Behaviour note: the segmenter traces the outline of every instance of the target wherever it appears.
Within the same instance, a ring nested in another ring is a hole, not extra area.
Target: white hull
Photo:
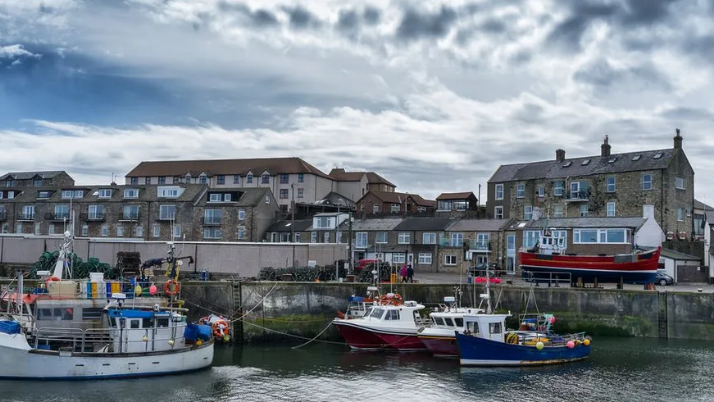
[[[207,368],[212,364],[214,352],[214,342],[211,341],[197,348],[183,348],[170,351],[120,354],[110,353],[77,353],[37,350],[29,347],[24,335],[0,333],[0,378],[23,379],[43,379],[66,380],[137,377],[180,373]]]

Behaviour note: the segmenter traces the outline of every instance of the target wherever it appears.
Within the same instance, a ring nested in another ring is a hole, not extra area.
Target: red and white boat
[[[353,295],[348,298],[348,306],[346,312],[338,311],[336,316],[339,318],[343,318],[350,319],[363,317],[368,309],[379,301],[381,296],[380,296],[378,287],[374,286],[369,286],[367,289],[367,293],[365,297]]]
[[[349,319],[345,318],[335,318],[333,322],[350,347],[357,350],[369,350],[392,349],[403,351],[412,351],[425,350],[426,348],[418,336],[417,330],[429,322],[421,318],[419,311],[426,307],[414,301],[403,301],[399,294],[388,293],[382,296],[374,305],[369,307],[363,317]]]
[[[544,281],[570,278],[573,283],[579,278],[587,282],[617,282],[621,280],[625,283],[647,284],[654,283],[657,272],[661,247],[647,251],[635,250],[631,253],[619,254],[595,254],[591,255],[565,254],[566,246],[563,238],[554,238],[546,231],[534,248],[520,251],[520,266],[525,280]]]
[[[484,310],[477,308],[469,308],[456,306],[456,297],[445,297],[443,302],[447,305],[440,310],[430,314],[431,323],[427,326],[423,327],[418,330],[418,336],[428,350],[436,357],[459,357],[459,351],[456,339],[456,332],[463,332],[465,328],[463,316],[467,314],[482,314]]]

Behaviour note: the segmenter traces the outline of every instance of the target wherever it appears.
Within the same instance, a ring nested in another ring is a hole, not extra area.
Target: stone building
[[[459,219],[449,226],[439,239],[438,271],[443,272],[458,272],[466,266],[472,266],[484,263],[495,263],[509,274],[515,273],[515,238],[507,238],[502,230],[512,221],[508,219]]]
[[[460,192],[456,193],[441,193],[436,199],[437,206],[436,211],[436,216],[451,216],[472,217],[476,217],[478,210],[478,198],[471,192]]]
[[[0,189],[9,189],[27,187],[40,187],[63,186],[73,186],[75,183],[74,179],[64,171],[41,171],[37,172],[11,172],[0,176]]]
[[[555,160],[505,165],[500,166],[488,181],[487,209],[489,216],[499,219],[510,218],[521,220],[530,220],[537,216],[558,218],[569,217],[598,217],[643,216],[643,206],[654,205],[656,219],[665,232],[689,234],[693,232],[694,171],[682,148],[683,139],[678,129],[673,141],[673,148],[612,154],[607,135],[601,147],[601,155],[572,158],[566,158],[564,149],[557,149]]]

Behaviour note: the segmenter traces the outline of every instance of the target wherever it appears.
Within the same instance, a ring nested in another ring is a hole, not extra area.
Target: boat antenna
[[[486,288],[487,314],[491,314],[492,312],[491,302],[490,297],[490,269],[488,265],[487,264],[486,271]]]

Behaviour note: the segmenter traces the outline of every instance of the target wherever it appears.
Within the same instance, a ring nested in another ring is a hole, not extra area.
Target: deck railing
[[[551,286],[558,287],[565,286],[570,287],[572,283],[572,274],[568,272],[543,272],[523,271],[522,278],[527,282],[535,283],[538,287],[540,283],[544,283],[551,287]]]
[[[34,337],[34,349],[47,349],[42,345],[57,344],[64,345],[58,349],[61,351],[74,351],[86,353],[99,352],[93,349],[97,346],[101,348],[114,344],[113,329],[106,328],[96,329],[88,329],[84,330],[73,328],[49,328],[45,329],[36,329],[33,331]],[[125,328],[121,332],[127,335],[131,333],[139,333],[146,337],[146,340],[142,339],[134,340],[122,339],[122,345],[133,344],[147,344],[146,351],[152,351],[151,345],[160,342],[164,345],[172,341],[178,347],[183,347],[183,329],[170,332],[175,332],[175,336],[163,336],[151,338],[154,328],[139,328],[137,329]],[[101,353],[120,353],[117,351],[101,350]],[[172,328],[172,326],[160,328]],[[93,348],[89,352],[88,348]]]

